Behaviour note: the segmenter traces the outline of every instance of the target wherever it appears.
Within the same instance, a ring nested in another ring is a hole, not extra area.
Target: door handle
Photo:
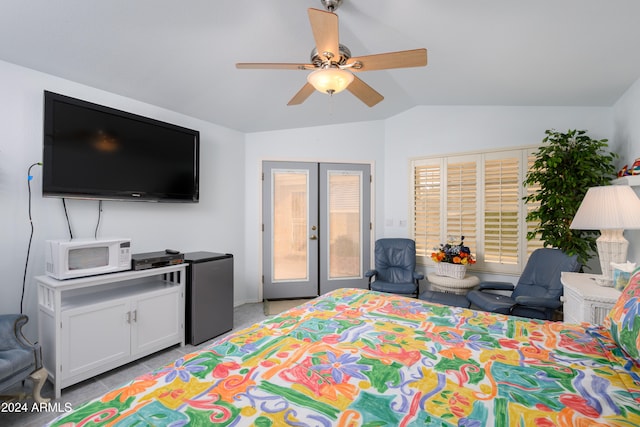
[[[311,235],[310,238],[310,240],[317,240],[317,236],[315,235]]]

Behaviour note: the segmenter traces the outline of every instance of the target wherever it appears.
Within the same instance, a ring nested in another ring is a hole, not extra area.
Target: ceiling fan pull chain
[[[330,93],[329,100],[329,115],[331,118],[334,114],[335,110],[335,101],[332,93]]]

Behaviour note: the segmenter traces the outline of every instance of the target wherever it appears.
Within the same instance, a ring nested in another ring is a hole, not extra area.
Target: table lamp
[[[631,187],[623,185],[610,185],[589,188],[575,215],[570,227],[571,229],[590,230],[600,230],[601,235],[596,241],[602,273],[603,285],[611,286],[613,277],[611,263],[625,263],[629,244],[623,235],[623,229],[640,229],[640,200]]]

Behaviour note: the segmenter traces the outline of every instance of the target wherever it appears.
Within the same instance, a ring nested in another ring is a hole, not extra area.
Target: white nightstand
[[[581,273],[565,272],[561,272],[561,281],[564,287],[563,307],[564,317],[564,321],[568,323],[574,323],[587,322],[592,324],[601,325],[604,319],[618,299],[621,292],[611,287],[604,287],[597,284],[595,279],[601,277],[598,275]]]

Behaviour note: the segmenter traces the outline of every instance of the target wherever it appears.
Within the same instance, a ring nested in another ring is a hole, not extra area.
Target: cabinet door
[[[233,290],[233,258],[225,258],[210,261],[195,263],[191,266],[191,279],[190,283],[191,297],[188,303],[190,307],[190,317],[187,321],[187,330],[191,333],[187,338],[191,344],[196,345],[229,331],[233,328],[234,301]]]
[[[62,315],[62,372],[65,379],[93,371],[95,373],[104,371],[104,367],[116,366],[120,360],[129,358],[130,346],[129,301],[119,300],[89,305],[64,311]]]
[[[183,341],[184,337],[184,298],[182,292],[177,287],[142,296],[135,300],[132,307],[132,354],[149,353]]]
[[[564,302],[563,306],[564,322],[569,323],[579,323],[585,320],[583,314],[583,310],[584,302],[580,295],[576,293],[574,289],[564,286]]]

